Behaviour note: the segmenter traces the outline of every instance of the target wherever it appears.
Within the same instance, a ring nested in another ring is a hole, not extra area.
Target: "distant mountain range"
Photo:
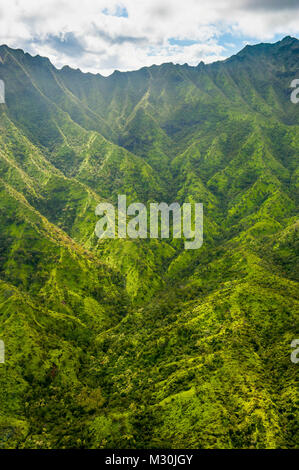
[[[299,77],[299,40],[287,37],[278,43],[249,46],[225,61],[194,67],[169,63],[104,77],[65,67],[58,71],[48,59],[0,46],[0,78],[5,84],[5,104],[0,104],[0,337],[5,343],[5,363],[0,365],[0,448],[298,448],[297,365],[290,362],[291,341],[298,336],[298,268],[299,106],[291,102],[291,81]],[[204,206],[204,245],[198,250],[184,250],[183,240],[98,240],[94,233],[96,221],[95,208],[101,200],[116,203],[118,194],[126,194],[129,202],[202,202]]]

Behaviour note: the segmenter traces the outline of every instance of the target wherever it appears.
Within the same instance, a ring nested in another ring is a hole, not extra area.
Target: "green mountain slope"
[[[297,389],[298,365],[290,362],[291,341],[298,336],[298,195],[299,107],[290,102],[290,82],[299,76],[299,40],[288,37],[278,43],[248,46],[226,61],[194,67],[165,64],[127,73],[116,72],[107,78],[64,67],[58,71],[47,59],[0,46],[0,77],[6,84],[6,103],[0,105],[0,337],[5,343],[5,363],[0,365],[0,448],[115,448],[293,448],[299,445]],[[118,194],[126,194],[129,202],[202,202],[204,206],[204,244],[199,250],[185,250],[183,240],[128,239],[98,240],[94,233],[96,205],[101,201],[116,203]]]

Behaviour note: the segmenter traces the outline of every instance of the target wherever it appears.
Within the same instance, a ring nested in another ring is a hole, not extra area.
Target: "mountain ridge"
[[[158,64],[153,64],[149,66],[143,66],[139,69],[127,71],[120,71],[116,69],[108,76],[101,75],[100,71],[96,73],[88,72],[84,72],[79,68],[73,68],[68,65],[63,65],[62,67],[58,68],[53,64],[48,57],[37,54],[34,56],[28,52],[26,52],[21,48],[13,48],[5,44],[0,45],[0,49],[7,49],[30,56],[30,58],[39,60],[44,61],[49,64],[53,67],[58,71],[62,71],[63,69],[81,73],[85,75],[98,76],[102,78],[106,79],[110,77],[114,74],[122,74],[139,72],[148,69],[168,65],[172,65],[180,67],[186,67],[195,68],[200,67],[202,63],[206,66],[224,62],[229,60],[233,57],[237,56],[247,50],[256,48],[260,48],[266,45],[269,48],[280,45],[289,45],[289,42],[298,44],[299,39],[295,37],[290,36],[286,36],[280,40],[273,43],[259,43],[251,45],[249,44],[235,54],[227,58],[213,62],[207,64],[202,61],[197,64],[198,65],[192,66],[188,63],[180,64],[176,64],[172,62],[167,62],[157,65]]]
[[[206,66],[155,66],[132,72],[116,73],[107,78],[70,69],[56,69],[47,62],[13,50],[0,63],[0,77],[6,84],[6,103],[0,105],[0,336],[5,341],[6,361],[0,367],[0,448],[294,448],[298,446],[296,383],[296,365],[290,361],[290,343],[298,334],[298,165],[299,131],[298,108],[290,100],[290,82],[299,75],[299,51],[287,37],[280,46],[260,47],[261,54],[246,53]],[[183,250],[183,240],[128,239],[98,240],[94,233],[96,205],[102,201],[116,204],[118,194],[126,194],[129,202],[204,203],[204,243],[200,250]]]

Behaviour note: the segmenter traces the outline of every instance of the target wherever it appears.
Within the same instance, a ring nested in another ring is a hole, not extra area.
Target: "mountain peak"
[[[280,41],[277,43],[295,43],[299,42],[297,38],[293,37],[288,35],[289,36],[286,36]]]
[[[274,43],[260,43],[252,45],[248,44],[242,49],[233,57],[243,58],[248,55],[253,55],[268,52],[273,53],[278,47],[279,49],[292,46],[296,48],[299,43],[299,41],[296,37],[286,36],[281,40]]]

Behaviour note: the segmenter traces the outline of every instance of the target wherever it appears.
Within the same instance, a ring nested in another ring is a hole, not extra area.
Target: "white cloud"
[[[286,0],[282,2],[275,0],[122,0],[47,0],[42,1],[38,0],[1,0],[0,11],[0,43],[5,43],[12,47],[20,47],[31,53],[48,56],[58,68],[66,64],[87,71],[98,72],[107,75],[115,69],[124,70],[132,70],[147,65],[167,62],[196,64],[200,61],[210,62],[227,56],[226,45],[236,38],[240,40],[270,40],[277,35],[299,34],[299,23],[296,18],[299,12],[299,2],[295,0]],[[229,33],[230,37],[222,41],[222,35]],[[194,41],[190,46],[184,40]]]

